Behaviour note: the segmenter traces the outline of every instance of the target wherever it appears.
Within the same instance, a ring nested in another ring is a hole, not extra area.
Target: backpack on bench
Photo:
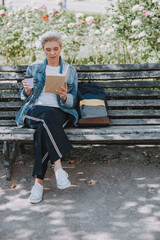
[[[105,126],[103,127],[109,126],[110,122],[108,114],[108,110],[107,103],[106,94],[99,86],[94,83],[79,83],[78,86],[78,109],[79,117],[78,126],[86,127],[90,127],[94,126],[96,127]]]

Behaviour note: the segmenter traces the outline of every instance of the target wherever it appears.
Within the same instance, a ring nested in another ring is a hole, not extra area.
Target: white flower
[[[138,34],[138,38],[140,38],[146,36],[146,35],[145,31],[143,31]]]
[[[142,23],[141,22],[140,20],[135,20],[133,21],[132,22],[132,26],[138,26]]]
[[[119,16],[120,19],[123,20],[125,19],[124,16]]]
[[[3,14],[4,14],[4,10],[0,10],[0,15]]]
[[[110,43],[107,43],[106,45],[106,49],[107,47],[108,49],[112,47]]]
[[[85,19],[86,21],[87,22],[93,22],[94,19],[93,16],[89,16]]]
[[[62,36],[62,40],[66,40],[68,38],[66,34],[62,34],[64,35],[60,35]]]
[[[84,16],[84,14],[82,13],[76,13],[76,18],[83,18]]]
[[[104,50],[106,46],[104,45],[100,45],[99,48],[103,50]]]
[[[9,22],[8,21],[7,26],[9,26],[13,23]]]
[[[8,16],[12,16],[13,12],[11,10],[8,14]]]
[[[90,56],[94,56],[94,49],[90,46],[92,45],[88,46],[90,45],[86,45],[84,46],[80,46],[79,53],[78,51],[77,59],[82,59],[87,58],[87,60]]]
[[[133,49],[129,52],[132,54],[135,54],[135,49]]]
[[[96,29],[98,30],[94,30],[96,31],[94,32],[96,35],[101,34],[100,30]]]
[[[129,50],[133,47],[130,45],[128,45],[127,48]]]
[[[40,40],[37,40],[35,43],[35,45],[37,49],[41,48],[41,44]]]
[[[79,41],[79,37],[77,36],[78,37],[74,37],[74,39],[77,43]]]
[[[132,9],[133,12],[140,11],[144,9],[144,7],[139,5],[135,5]]]
[[[155,13],[151,11],[147,11],[146,14],[146,16],[154,16]]]
[[[105,31],[105,27],[103,26],[100,28],[102,33],[106,32]]]
[[[152,0],[152,3],[156,3],[160,2],[160,0]]]
[[[23,27],[23,32],[28,32],[29,30],[29,29],[25,27],[24,29]]]
[[[114,24],[111,26],[115,29],[118,28],[118,24]]]
[[[90,29],[89,32],[89,36],[90,36],[93,37],[91,36],[95,33],[94,29]]]
[[[75,25],[75,23],[70,23],[66,26],[68,26],[68,28],[73,28]]]
[[[108,29],[105,33],[105,35],[109,35],[115,31],[113,30],[115,29],[112,28]]]
[[[160,42],[160,38],[158,38],[157,40],[158,44]]]

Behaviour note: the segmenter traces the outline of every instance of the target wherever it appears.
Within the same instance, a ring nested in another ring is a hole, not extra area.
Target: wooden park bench
[[[110,127],[84,128],[66,128],[65,130],[72,143],[77,144],[121,144],[133,145],[138,144],[160,144],[160,63],[156,64],[131,64],[109,65],[77,65],[75,66],[78,72],[79,81],[96,81],[99,85],[105,89],[107,95],[110,120]],[[17,128],[15,122],[15,117],[19,109],[24,103],[20,100],[19,89],[27,66],[0,66],[0,142],[3,143],[3,147],[4,159],[3,164],[6,169],[6,179],[10,179],[11,175],[12,165],[18,153],[18,149],[22,147],[24,143],[32,143],[34,130],[26,128]]]

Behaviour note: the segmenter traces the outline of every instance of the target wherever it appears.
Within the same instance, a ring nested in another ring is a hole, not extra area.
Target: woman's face
[[[44,46],[44,51],[46,55],[48,61],[48,65],[53,66],[59,66],[60,62],[59,64],[59,58],[61,51],[62,47],[60,45],[57,41],[49,41],[45,43]]]

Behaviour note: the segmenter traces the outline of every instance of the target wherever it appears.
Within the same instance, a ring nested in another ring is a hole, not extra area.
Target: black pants
[[[28,112],[25,119],[25,123],[27,127],[36,129],[34,136],[34,146],[35,156],[33,172],[33,176],[39,178],[43,180],[47,169],[48,161],[50,160],[52,164],[57,160],[60,159],[68,152],[73,148],[65,133],[63,129],[68,121],[68,114],[64,113],[61,109],[52,107],[42,106],[34,106]]]

